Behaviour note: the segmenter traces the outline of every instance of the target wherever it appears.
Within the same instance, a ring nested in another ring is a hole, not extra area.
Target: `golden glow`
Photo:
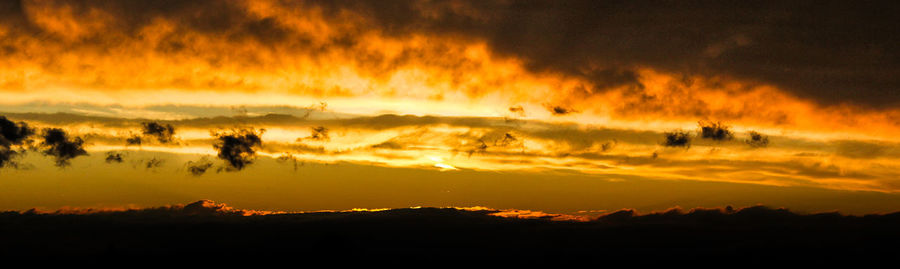
[[[452,124],[440,123],[407,125],[394,119],[367,118],[328,119],[281,124],[261,124],[235,118],[240,125],[214,125],[201,120],[189,120],[178,126],[174,144],[162,144],[147,138],[142,145],[126,145],[124,140],[139,133],[139,119],[123,126],[104,122],[73,122],[67,125],[43,124],[31,121],[36,128],[62,127],[73,135],[87,138],[87,150],[99,155],[112,151],[137,151],[209,156],[212,160],[217,155],[210,130],[239,128],[243,125],[267,129],[262,136],[263,145],[256,154],[261,158],[277,158],[287,154],[298,161],[316,163],[356,163],[390,167],[408,167],[446,171],[466,170],[487,171],[527,171],[537,173],[551,173],[565,171],[604,176],[629,176],[658,179],[731,182],[779,186],[804,186],[836,189],[898,192],[896,181],[900,164],[900,144],[873,140],[831,140],[819,137],[804,138],[788,135],[769,135],[773,143],[764,148],[752,148],[743,142],[747,137],[747,133],[737,132],[733,141],[717,142],[695,137],[690,148],[674,148],[662,146],[662,133],[623,129],[608,129],[561,123],[556,124],[525,121],[513,124],[501,118],[472,118],[487,125],[471,126],[464,122]],[[312,139],[311,128],[324,123],[330,133],[327,140]]]

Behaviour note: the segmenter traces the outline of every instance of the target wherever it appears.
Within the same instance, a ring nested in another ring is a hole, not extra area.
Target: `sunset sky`
[[[287,212],[417,207],[480,207],[581,215],[598,214],[626,208],[649,211],[681,208],[766,205],[804,212],[880,213],[900,211],[900,5],[887,7],[862,1],[367,1],[363,0],[333,1],[46,1],[0,1],[0,205],[0,210],[83,208],[130,208],[165,205],[208,199],[239,208]]]

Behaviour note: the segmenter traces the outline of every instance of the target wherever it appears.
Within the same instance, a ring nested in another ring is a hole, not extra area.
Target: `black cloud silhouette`
[[[9,120],[4,116],[0,116],[0,145],[9,146],[14,145],[18,145],[22,143],[29,137],[35,133],[34,129],[29,127],[27,123],[21,122],[16,123]]]
[[[140,146],[142,143],[142,138],[139,136],[135,135],[126,139],[126,144],[129,145],[135,145]]]
[[[238,170],[242,170],[248,165],[252,163],[256,155],[256,151],[262,144],[261,136],[264,130],[246,129],[241,129],[228,132],[213,134],[218,139],[213,146],[218,152],[218,158],[225,160],[231,169]]]
[[[621,86],[640,88],[638,67],[648,67],[690,75],[726,75],[778,85],[799,96],[816,100],[826,105],[848,102],[878,107],[890,107],[900,102],[900,96],[895,91],[900,85],[898,50],[891,49],[900,44],[900,30],[895,26],[900,7],[888,1],[847,2],[802,0],[798,1],[698,1],[690,4],[644,0],[632,1],[514,1],[430,2],[425,5],[411,4],[417,1],[329,1],[321,5],[334,14],[340,11],[356,11],[369,16],[374,26],[396,35],[407,35],[411,32],[456,34],[481,38],[500,55],[512,55],[523,59],[527,67],[536,72],[560,72],[593,80],[591,92]]]
[[[71,159],[84,155],[88,155],[88,153],[84,150],[83,145],[84,142],[81,137],[75,137],[70,139],[68,135],[64,130],[57,128],[48,128],[43,130],[43,140],[40,145],[44,147],[43,154],[54,157],[56,162],[56,165],[61,167],[69,165]]]
[[[698,124],[700,128],[700,132],[701,138],[707,139],[711,139],[717,141],[725,141],[730,140],[734,138],[733,132],[729,129],[730,127],[720,122],[700,121]]]
[[[16,123],[9,120],[4,116],[0,116],[0,169],[8,165],[16,166],[16,164],[13,160],[20,152],[20,150],[16,150],[15,147],[20,147],[25,143],[27,139],[35,133],[34,129],[28,126],[28,124],[24,122],[20,122]]]
[[[164,144],[169,143],[174,141],[174,135],[175,131],[174,127],[170,124],[163,124],[156,122],[143,122],[142,125],[142,134],[148,136],[155,137],[159,142]],[[129,145],[131,142],[129,139]],[[141,143],[138,141],[138,145]]]
[[[690,148],[690,143],[691,137],[689,132],[679,131],[674,131],[670,132],[664,132],[665,141],[663,143],[664,146],[669,147],[681,147]]]

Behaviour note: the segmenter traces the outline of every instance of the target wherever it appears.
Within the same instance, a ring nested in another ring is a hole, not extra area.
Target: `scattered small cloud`
[[[27,143],[28,138],[35,133],[34,129],[29,127],[25,122],[20,122],[16,123],[9,120],[4,116],[0,116],[0,168],[7,166],[17,167],[18,165],[13,159],[22,152],[24,152],[24,149],[17,150],[14,148],[20,148]]]
[[[242,170],[248,165],[252,163],[256,156],[256,152],[262,145],[262,141],[261,137],[265,129],[256,130],[255,128],[234,130],[228,132],[218,133],[212,133],[218,139],[213,146],[218,152],[218,158],[225,160],[229,168],[235,170]]]
[[[378,149],[391,149],[395,150],[402,149],[405,147],[403,145],[396,141],[390,140],[384,142],[370,146],[371,148]]]
[[[154,157],[148,160],[144,163],[146,169],[154,169],[160,167],[164,164],[165,160]]]
[[[106,153],[107,155],[105,159],[106,163],[120,163],[124,162],[123,153],[111,151]]]
[[[17,163],[13,160],[19,153],[18,151],[8,148],[9,147],[0,146],[0,168],[7,166],[17,167]]]
[[[601,150],[602,152],[606,152],[614,148],[618,143],[618,141],[616,140],[611,140],[613,141],[608,141],[601,144]]]
[[[142,125],[143,126],[142,131],[143,135],[154,137],[160,142],[164,144],[174,142],[174,135],[175,131],[174,127],[170,124],[163,124],[156,122],[143,122]]]
[[[300,166],[304,166],[304,163],[298,160],[293,154],[288,153],[284,153],[278,157],[277,156],[276,161],[280,163],[288,163],[288,162],[292,163],[294,171],[298,170]]]
[[[142,139],[141,137],[137,135],[134,135],[126,139],[126,145],[135,145],[140,146],[142,143]]]
[[[327,102],[322,101],[322,102],[308,106],[307,109],[321,111],[323,112],[327,110],[328,105]]]
[[[35,130],[29,127],[27,123],[21,122],[16,123],[9,120],[4,116],[0,116],[0,146],[4,146],[19,145],[23,143],[30,136],[35,134]]]
[[[730,127],[720,122],[702,121],[697,123],[699,124],[700,130],[701,138],[706,139],[711,139],[717,141],[726,141],[734,139],[734,135],[730,128]]]
[[[548,109],[553,115],[558,116],[564,115],[577,112],[577,111],[571,108],[564,107],[560,106],[548,106]]]
[[[325,112],[327,109],[328,104],[325,102],[320,102],[316,104],[315,104],[305,107],[306,111],[304,115],[300,118],[305,118],[303,119],[309,118],[313,111]]]
[[[43,130],[43,140],[40,145],[44,148],[43,154],[55,157],[56,165],[61,167],[69,165],[71,159],[88,154],[83,147],[84,142],[81,137],[70,138],[64,130],[57,128],[48,128]]]
[[[249,112],[246,106],[242,105],[240,106],[231,106],[230,109],[235,115],[240,116],[247,116]]]
[[[486,143],[485,143],[483,139],[479,139],[477,144],[476,145],[473,149],[468,150],[468,157],[470,157],[475,153],[482,153],[486,151],[488,147]]]
[[[519,117],[526,117],[525,110],[522,106],[518,105],[519,106],[515,106],[509,107],[508,111]]]
[[[188,172],[195,176],[201,176],[206,173],[208,169],[212,168],[213,164],[208,158],[204,157],[196,161],[189,161],[185,164]]]
[[[494,142],[494,146],[505,147],[510,146],[516,144],[519,140],[517,137],[512,134],[508,132],[504,134],[503,138],[499,139]]]
[[[755,131],[749,131],[748,133],[750,138],[744,141],[751,147],[756,148],[768,147],[769,143],[769,137]]]
[[[330,140],[329,131],[330,130],[323,126],[318,126],[311,128],[311,134],[310,136],[305,138],[306,139],[318,141],[328,141]]]
[[[674,131],[670,132],[664,132],[665,141],[663,143],[664,146],[669,147],[679,147],[690,148],[690,143],[691,137],[689,132],[681,131]]]

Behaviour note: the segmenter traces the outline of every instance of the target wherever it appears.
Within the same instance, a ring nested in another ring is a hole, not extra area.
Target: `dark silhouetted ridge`
[[[215,253],[219,254],[340,253],[371,253],[401,251],[416,253],[465,253],[474,251],[516,250],[525,253],[559,252],[563,250],[602,256],[615,254],[668,255],[699,253],[707,255],[737,255],[761,250],[771,254],[789,250],[791,254],[840,252],[846,255],[896,252],[900,235],[900,213],[879,215],[849,216],[836,213],[798,214],[785,209],[774,209],[760,206],[741,209],[714,209],[672,210],[640,215],[631,210],[621,210],[586,221],[556,221],[545,218],[511,218],[494,216],[495,210],[465,210],[449,208],[424,208],[353,212],[279,213],[233,209],[223,204],[204,200],[184,205],[115,211],[89,210],[42,213],[35,211],[0,213],[0,252],[9,255],[68,255],[124,254],[135,255]]]

